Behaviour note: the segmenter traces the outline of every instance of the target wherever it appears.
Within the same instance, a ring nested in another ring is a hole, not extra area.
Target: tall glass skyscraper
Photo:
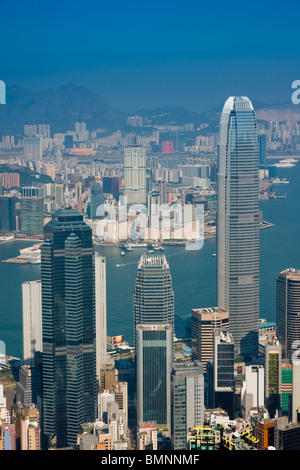
[[[76,445],[80,424],[94,421],[96,417],[97,394],[96,385],[95,308],[95,283],[94,252],[91,229],[83,220],[82,215],[69,207],[55,211],[53,218],[44,228],[44,242],[41,249],[42,311],[43,355],[43,424],[45,434],[58,448]]]
[[[141,256],[138,266],[135,289],[134,296],[134,339],[136,336],[136,327],[140,324],[160,324],[158,323],[171,324],[174,336],[174,294],[172,288],[172,282],[169,265],[164,255],[149,254],[145,254]]]
[[[258,144],[256,122],[253,106],[247,97],[230,97],[225,103],[221,117],[220,126],[220,136],[218,170],[218,204],[217,227],[217,306],[229,312],[229,328],[234,340],[236,354],[258,354],[259,290],[259,186],[258,163]]]
[[[158,427],[167,428],[170,435],[171,431],[171,373],[172,351],[172,326],[169,324],[148,324],[146,325],[138,325],[136,332],[136,363],[137,385],[137,421],[140,423],[144,422],[155,421]]]

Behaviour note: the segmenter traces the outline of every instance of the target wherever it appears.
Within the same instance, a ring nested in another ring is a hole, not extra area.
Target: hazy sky
[[[83,1],[47,0],[0,0],[0,80],[4,80],[7,85],[17,85],[32,89],[42,89],[70,82],[88,87],[113,106],[125,111],[134,112],[141,108],[153,108],[161,106],[173,106],[184,107],[197,111],[205,111],[223,103],[229,95],[247,95],[251,100],[270,103],[291,101],[291,83],[300,77],[300,41],[299,36],[300,0],[207,1],[193,0],[87,0]]]

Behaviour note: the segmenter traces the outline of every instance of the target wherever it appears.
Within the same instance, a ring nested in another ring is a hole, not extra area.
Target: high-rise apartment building
[[[293,353],[298,348],[297,343],[300,339],[300,270],[290,268],[281,272],[276,281],[276,334],[281,344],[283,357],[287,361],[291,361]]]
[[[0,196],[0,231],[3,232],[15,231],[16,229],[16,212],[15,208],[17,200],[15,197],[12,197]]]
[[[42,318],[41,295],[41,281],[32,281],[30,282],[26,282],[22,284],[22,297],[23,319],[23,360],[25,364],[31,365],[35,365],[36,353],[38,352],[42,352]]]
[[[174,338],[174,294],[172,288],[172,282],[169,265],[164,255],[148,254],[143,254],[140,259],[137,272],[134,296],[134,339],[136,336],[136,329],[138,324],[171,324]]]
[[[175,450],[186,450],[188,446],[187,437],[189,428],[197,425],[202,426],[204,422],[204,383],[203,368],[201,363],[196,361],[195,363],[191,362],[185,363],[172,363],[171,388],[171,397],[172,409],[171,413],[172,447]]]
[[[95,273],[94,250],[92,238],[92,231],[77,211],[67,207],[55,212],[51,221],[44,227],[44,242],[41,249],[42,305],[43,353],[43,418],[44,432],[50,441],[55,439],[57,447],[75,446],[81,423],[95,421],[97,406],[96,371],[96,330],[95,307]]]
[[[137,421],[142,422],[155,421],[158,427],[165,429],[171,435],[171,373],[172,351],[172,325],[160,323],[162,324],[148,324],[144,325],[140,324],[136,326],[136,365],[137,387]]]
[[[220,136],[218,170],[217,242],[217,305],[229,312],[229,327],[234,340],[236,354],[258,354],[259,287],[259,188],[258,165],[258,145],[255,113],[250,100],[246,97],[230,97],[225,103],[221,117],[220,126]]]
[[[192,355],[193,359],[202,362],[204,374],[206,371],[206,364],[209,362],[213,362],[214,356],[214,331],[220,328],[229,330],[229,316],[228,312],[217,307],[208,308],[194,309],[193,308],[191,318],[191,333]]]
[[[232,336],[225,330],[219,329],[214,332],[214,395],[214,407],[216,408],[220,407],[226,411],[229,415],[230,419],[234,419],[235,407],[235,393],[234,370],[234,344]]]
[[[127,199],[126,200],[127,204],[130,205],[135,203],[140,204],[146,204],[146,148],[141,145],[131,145],[124,148],[124,195]]]

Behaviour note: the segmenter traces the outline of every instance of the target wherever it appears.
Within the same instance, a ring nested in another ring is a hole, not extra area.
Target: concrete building
[[[217,307],[210,308],[192,309],[191,319],[192,323],[191,330],[192,358],[202,363],[204,374],[206,371],[206,366],[207,362],[212,362],[214,357],[214,331],[220,328],[229,330],[229,313],[226,311]]]

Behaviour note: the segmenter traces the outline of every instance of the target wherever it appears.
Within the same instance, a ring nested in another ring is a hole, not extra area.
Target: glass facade
[[[171,324],[174,332],[174,294],[172,288],[172,281],[169,266],[165,256],[145,254],[141,258],[139,262],[136,280],[134,296],[134,333],[138,324],[151,324],[166,323]]]
[[[137,421],[142,422],[155,421],[160,426],[166,427],[170,430],[170,383],[172,352],[172,329],[171,325],[138,325],[136,330],[137,340],[136,360],[137,368]]]
[[[71,446],[76,444],[80,423],[94,421],[96,417],[96,360],[95,337],[95,310],[94,253],[91,229],[84,223],[81,214],[71,209],[60,209],[53,215],[53,219],[44,228],[45,241],[41,248],[42,258],[41,268],[42,282],[43,365],[43,383],[44,405],[43,409],[44,433],[51,440],[56,438],[57,447]]]
[[[255,114],[250,100],[246,97],[230,97],[225,104],[221,115],[218,172],[218,203],[217,226],[217,306],[229,310],[229,328],[234,340],[236,354],[258,354],[259,292],[259,186],[258,163],[258,144]]]
[[[20,232],[25,234],[32,235],[38,235],[43,233],[44,225],[44,215],[43,208],[44,202],[43,198],[35,198],[37,197],[27,198],[25,197],[20,199]]]

